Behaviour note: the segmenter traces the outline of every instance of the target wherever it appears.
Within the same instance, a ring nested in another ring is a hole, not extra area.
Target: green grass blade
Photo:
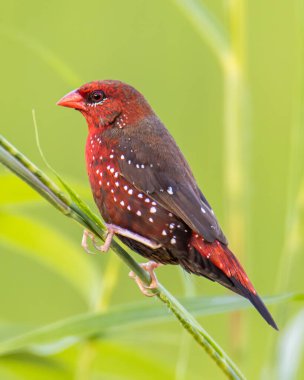
[[[0,355],[25,349],[37,352],[40,350],[44,354],[57,352],[64,349],[78,341],[85,338],[101,336],[106,335],[107,337],[115,333],[123,331],[128,331],[129,328],[141,325],[155,323],[172,320],[174,315],[168,313],[163,307],[152,305],[145,303],[136,303],[113,308],[104,313],[96,312],[83,314],[66,319],[11,338],[0,341]],[[183,298],[182,301],[186,308],[196,316],[203,316],[250,308],[250,304],[241,298],[234,296],[221,297],[197,297]],[[284,303],[297,300],[304,300],[304,294],[284,294],[278,296],[265,298],[266,304]]]

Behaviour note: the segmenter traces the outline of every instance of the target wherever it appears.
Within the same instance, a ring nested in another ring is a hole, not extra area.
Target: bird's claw
[[[81,245],[86,252],[90,254],[95,254],[89,248],[88,241],[88,237],[93,242],[93,246],[95,241],[95,236],[89,231],[85,229],[83,233],[83,235]]]
[[[140,264],[141,267],[150,274],[151,278],[151,282],[150,285],[148,285],[144,284],[140,278],[132,271],[129,273],[129,277],[133,279],[134,279],[140,290],[145,296],[152,297],[156,295],[152,292],[149,290],[157,289],[158,285],[158,281],[156,275],[154,271],[157,268],[162,265],[162,264],[154,262],[155,261],[149,261],[148,263],[144,263]]]

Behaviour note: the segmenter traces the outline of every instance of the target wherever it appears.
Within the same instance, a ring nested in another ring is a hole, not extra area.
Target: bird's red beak
[[[79,94],[77,90],[75,90],[70,92],[60,99],[57,103],[57,105],[65,107],[73,108],[77,110],[81,110],[85,111],[86,110],[83,97]]]

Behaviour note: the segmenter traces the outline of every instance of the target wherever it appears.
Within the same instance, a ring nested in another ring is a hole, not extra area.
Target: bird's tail
[[[219,283],[242,296],[248,299],[261,315],[274,329],[279,330],[270,313],[254,288],[244,270],[234,255],[228,248],[228,247],[217,241],[210,243],[206,241],[200,236],[196,234],[193,234],[190,242],[189,255],[181,259],[180,264],[189,272],[206,277],[211,280]]]

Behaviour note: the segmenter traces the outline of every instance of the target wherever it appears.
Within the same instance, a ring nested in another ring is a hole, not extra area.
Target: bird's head
[[[124,128],[131,124],[138,122],[142,118],[148,115],[152,112],[151,108],[143,96],[135,89],[131,86],[116,80],[106,80],[102,81],[95,81],[85,84],[79,88],[69,93],[59,100],[57,105],[76,109],[84,115],[90,129],[95,128],[104,128],[113,127]]]

